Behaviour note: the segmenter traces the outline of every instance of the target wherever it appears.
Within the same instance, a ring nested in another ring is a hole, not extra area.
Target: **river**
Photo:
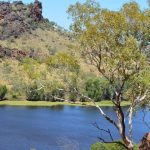
[[[98,140],[97,136],[103,136],[104,138],[109,140],[109,136],[97,130],[93,125],[93,123],[97,122],[101,128],[110,129],[114,138],[118,140],[119,136],[116,130],[101,117],[98,111],[95,107],[84,107],[64,106],[42,107],[15,107],[1,106],[0,109],[0,150],[90,150],[90,146]],[[133,137],[135,142],[139,142],[145,132],[148,132],[149,130],[143,123],[142,119],[143,115],[142,111],[138,111],[135,115],[133,121]],[[104,111],[109,115],[115,119],[116,119],[115,115],[113,112],[113,107],[103,107]],[[145,120],[150,124],[150,112],[147,112]],[[128,110],[124,107],[124,111]]]

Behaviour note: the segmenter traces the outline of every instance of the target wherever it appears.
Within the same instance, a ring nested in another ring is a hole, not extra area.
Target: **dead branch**
[[[79,93],[77,89],[74,89],[79,96],[80,94],[80,96],[85,98],[86,99],[92,102],[98,109],[101,115],[109,122],[115,126],[118,131],[119,129],[119,128],[115,121],[112,119],[106,114],[104,112],[100,106],[96,104],[94,100],[89,97],[84,95],[80,93]]]
[[[97,129],[106,133],[109,135],[112,142],[114,141],[113,137],[109,128],[108,130],[100,128],[96,122],[92,124],[94,125],[93,126],[97,128]]]

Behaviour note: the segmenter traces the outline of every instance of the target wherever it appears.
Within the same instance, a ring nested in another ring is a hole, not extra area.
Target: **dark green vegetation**
[[[0,85],[0,100],[3,100],[7,92],[7,90],[6,86],[4,86]]]
[[[95,99],[95,101],[100,101],[105,99],[109,100],[111,99],[112,91],[109,85],[109,84],[106,79],[100,78],[101,79],[97,78],[89,78],[86,82],[85,84],[86,94],[87,95],[93,99]]]
[[[126,148],[120,144],[115,144],[117,143],[113,144],[109,143],[111,144],[97,143],[93,145],[92,144],[91,150],[126,150]],[[137,150],[138,150],[138,146],[134,146],[134,149]]]

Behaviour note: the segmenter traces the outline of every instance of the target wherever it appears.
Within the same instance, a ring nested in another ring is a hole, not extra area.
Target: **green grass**
[[[106,100],[108,101],[97,102],[98,105],[101,106],[114,106],[114,104],[110,101]],[[131,103],[128,101],[123,101],[121,104],[121,106],[129,106]]]
[[[63,105],[76,106],[94,106],[92,102],[85,102],[83,103],[79,102],[75,103],[67,102],[54,102],[38,101],[12,101],[8,100],[10,101],[6,100],[8,101],[0,101],[0,106],[33,106],[46,107],[59,105]],[[112,102],[110,101],[103,101],[102,102],[98,102],[96,103],[100,106],[113,106]],[[124,102],[123,101],[122,106],[127,106],[131,104],[128,102]]]

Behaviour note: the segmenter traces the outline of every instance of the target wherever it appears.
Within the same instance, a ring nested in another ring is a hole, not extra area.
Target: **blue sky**
[[[77,2],[77,1],[81,2],[85,2],[85,0],[40,0],[43,4],[43,13],[44,17],[48,18],[50,21],[54,21],[59,25],[67,29],[68,29],[70,24],[71,24],[71,20],[68,19],[68,13],[67,15],[66,11],[70,4],[73,4]],[[123,3],[131,1],[129,0],[96,0],[100,3],[101,7],[106,8],[113,10],[118,10],[121,6]],[[147,7],[147,0],[136,0],[143,9]],[[27,3],[34,2],[34,0],[23,0],[24,3]],[[3,1],[8,1],[9,0],[5,0]],[[1,1],[2,1],[4,0],[0,0]],[[10,0],[12,1],[14,0]]]

